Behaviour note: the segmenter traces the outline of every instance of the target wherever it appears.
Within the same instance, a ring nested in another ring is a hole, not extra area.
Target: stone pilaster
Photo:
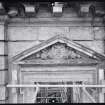
[[[17,84],[18,80],[17,79],[18,74],[17,76],[18,71],[18,67],[20,67],[16,64],[12,64],[10,65],[9,66],[9,78],[10,76],[9,80],[9,84],[13,84],[13,85]],[[12,103],[17,103],[17,97],[18,99],[17,94],[18,96],[17,88],[13,87],[14,88],[10,88],[9,91],[9,102]]]
[[[1,16],[0,14],[0,103],[5,103],[8,99],[8,97],[6,91],[7,78],[9,77],[7,77],[8,75],[7,76],[8,69],[7,65],[8,66],[7,56],[8,58],[7,44],[7,39],[6,35],[7,37],[6,31],[7,21],[6,23],[7,17],[8,16],[3,15]]]
[[[101,85],[104,79],[104,69],[100,68],[102,69],[99,69],[99,82]],[[99,102],[102,103],[104,102],[104,97],[103,88],[100,88],[99,91]]]

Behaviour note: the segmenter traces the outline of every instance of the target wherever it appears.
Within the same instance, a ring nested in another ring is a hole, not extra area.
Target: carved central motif
[[[66,58],[67,57],[66,52],[67,52],[64,45],[61,45],[57,44],[55,45],[54,45],[48,53],[50,58],[54,58],[57,59],[62,58]]]
[[[81,58],[80,54],[77,53],[76,50],[73,49],[67,46],[66,44],[58,42],[59,43],[56,43],[44,49],[43,49],[40,51],[26,58],[25,59],[25,60],[40,59],[76,59],[74,58],[78,59]]]

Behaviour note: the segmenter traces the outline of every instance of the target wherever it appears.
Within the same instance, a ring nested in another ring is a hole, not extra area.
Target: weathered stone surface
[[[0,55],[4,55],[4,42],[0,42]]]
[[[58,27],[54,26],[56,27],[40,27],[39,30],[38,39],[41,40],[46,40],[54,36],[58,35],[62,35],[66,36],[68,34],[69,30],[69,28],[67,27]]]
[[[0,55],[7,55],[8,53],[7,49],[8,45],[7,42],[2,42],[1,40],[0,45]]]
[[[0,25],[0,40],[4,40],[4,25]]]
[[[7,73],[7,71],[0,71],[0,85],[2,85],[6,84],[8,76]]]
[[[100,53],[103,53],[104,55],[104,41],[94,41],[94,45],[93,43],[90,48],[91,48],[96,51]],[[92,47],[92,45],[93,45],[93,46]]]
[[[24,27],[8,27],[8,40],[37,40],[38,31],[38,27],[30,27],[32,26],[28,27],[22,26]]]
[[[104,40],[105,38],[105,28],[104,30],[105,27],[94,27],[93,29],[94,35],[94,39],[97,40]]]
[[[5,93],[6,95],[5,91],[6,93],[6,88],[4,86],[0,86],[0,101],[5,100],[6,96]]]
[[[95,40],[93,41],[76,41],[77,43],[81,43],[80,44],[85,46],[89,48],[102,54],[104,54],[104,41],[96,40],[98,41]]]
[[[89,27],[63,27],[65,26],[61,27],[63,26],[56,27],[56,24],[55,27],[36,27],[38,26],[34,27],[24,27],[26,26],[20,27],[9,27],[8,30],[8,39],[11,40],[37,40],[37,39],[41,40],[45,40],[49,39],[49,38],[54,36],[58,34],[60,34],[66,36],[71,39],[74,40],[93,40],[94,38],[97,39],[103,39],[104,35],[104,31],[102,27],[98,29],[100,30],[98,32],[96,26],[95,28]],[[45,37],[42,37],[43,36]]]
[[[91,27],[69,27],[69,35],[68,33],[67,37],[73,40],[93,40],[94,37],[92,31]]]
[[[6,69],[7,69],[7,57],[5,56],[0,56],[0,70],[3,69],[1,70]]]
[[[8,45],[8,57],[10,58],[16,55],[29,48],[30,48],[35,45],[41,43],[37,41],[30,42],[26,42],[22,41],[24,42],[9,42]]]

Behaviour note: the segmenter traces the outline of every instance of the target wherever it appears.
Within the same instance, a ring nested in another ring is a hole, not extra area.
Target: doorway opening
[[[36,99],[36,103],[73,103],[73,88],[71,87],[40,87],[39,91],[38,91]],[[70,81],[71,82],[46,82],[40,83],[42,82],[39,83],[38,81],[38,84],[43,84],[54,85],[58,85],[62,84],[65,85],[70,84],[70,85],[74,83]],[[77,84],[81,84],[83,82],[76,82]]]

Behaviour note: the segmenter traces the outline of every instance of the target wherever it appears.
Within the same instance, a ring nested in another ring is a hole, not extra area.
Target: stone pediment
[[[32,63],[37,64],[85,64],[83,63],[87,64],[98,63],[99,61],[103,61],[105,59],[105,55],[100,54],[94,51],[79,44],[74,42],[69,39],[65,37],[59,36],[60,35],[53,37],[50,39],[41,43],[41,44],[36,45],[31,48],[26,50],[18,55],[17,54],[14,58],[13,56],[13,61],[17,61],[20,62],[34,64]]]

